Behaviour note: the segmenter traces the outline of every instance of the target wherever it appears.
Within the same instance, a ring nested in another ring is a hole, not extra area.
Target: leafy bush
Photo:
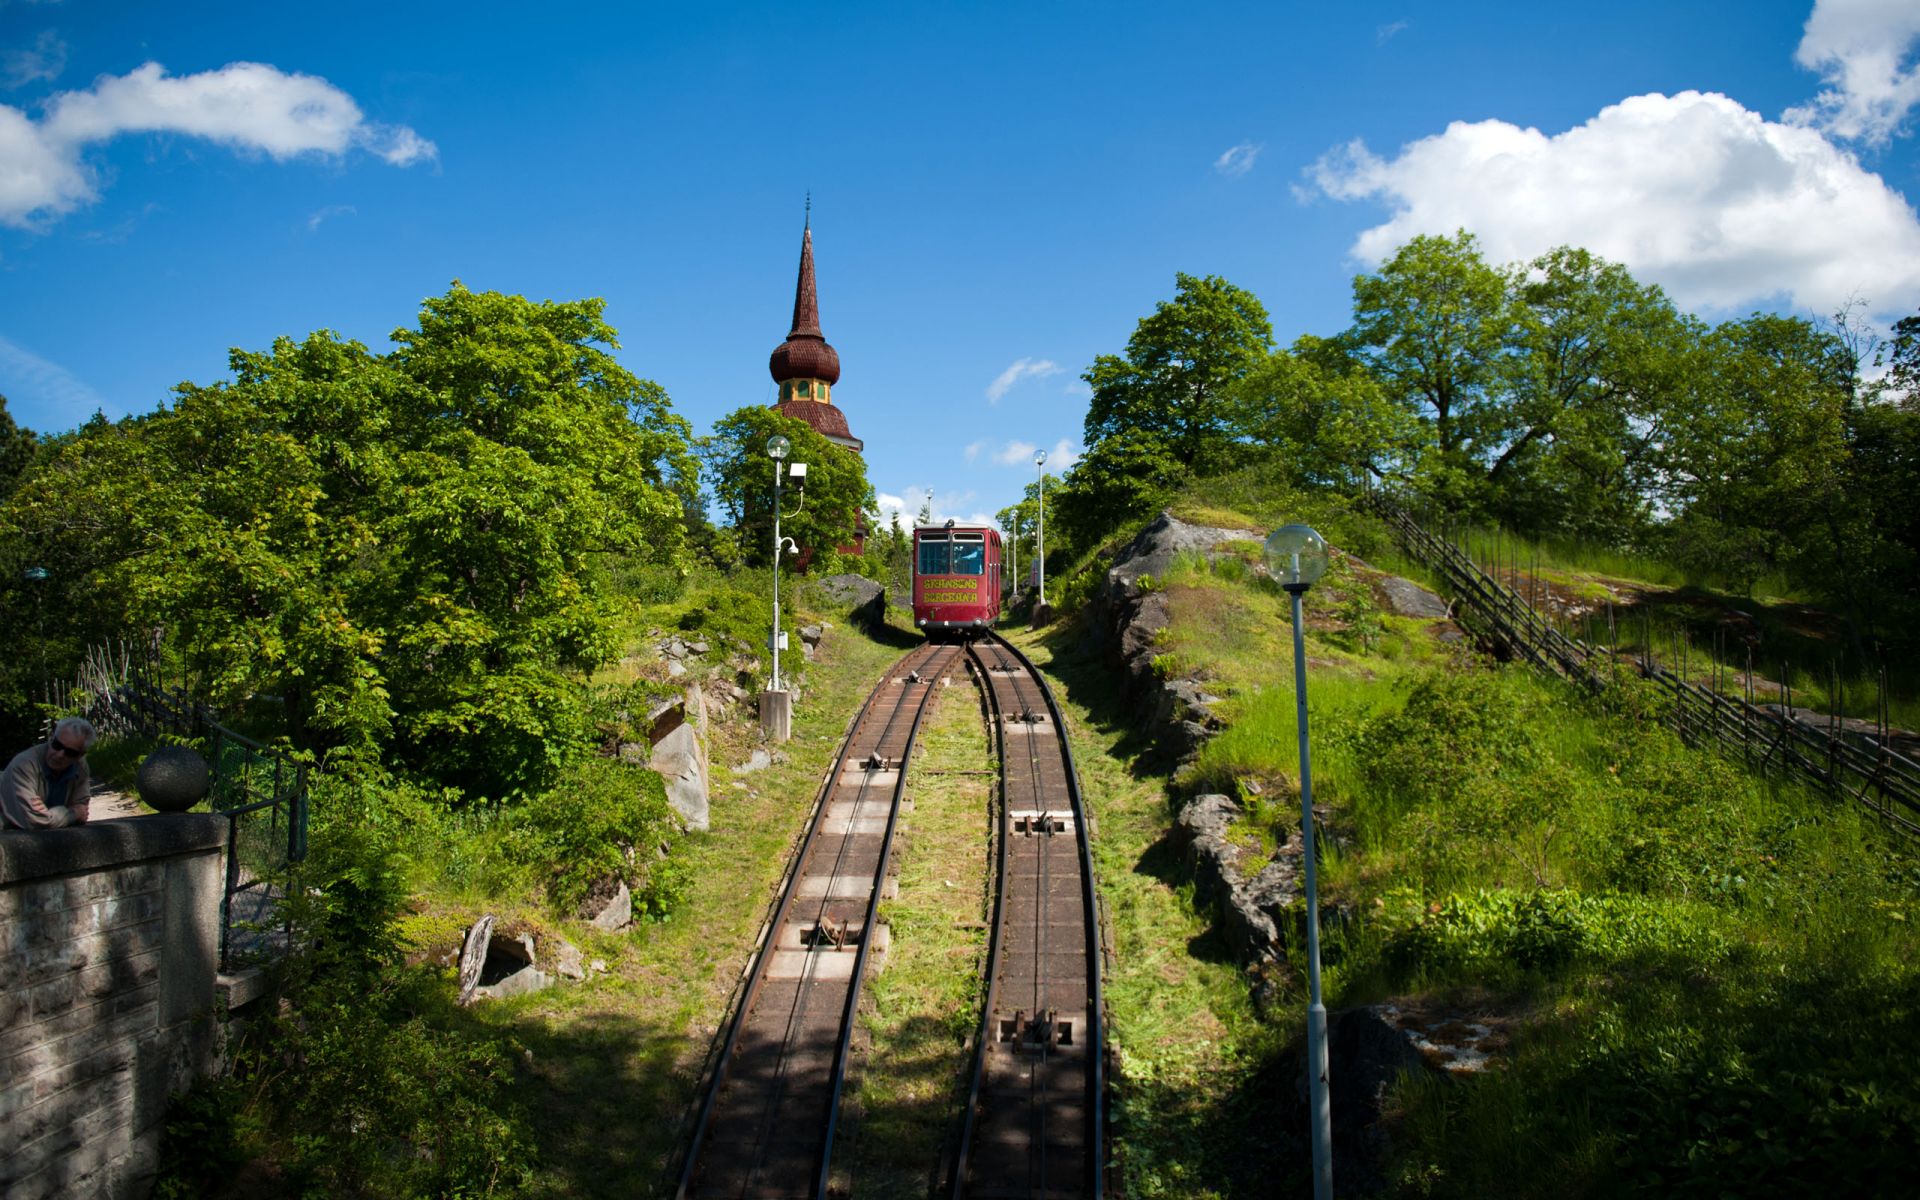
[[[512,812],[504,832],[502,850],[507,857],[532,870],[542,880],[549,899],[563,911],[576,911],[595,886],[612,877],[624,880],[634,892],[636,906],[659,917],[672,909],[685,895],[688,879],[671,859],[659,857],[672,838],[676,825],[660,775],[613,760],[595,757],[574,765],[552,791]]]
[[[1729,943],[1686,906],[1615,894],[1589,895],[1571,890],[1535,891],[1481,890],[1431,903],[1407,921],[1404,906],[1387,906],[1388,914],[1401,913],[1401,922],[1391,929],[1387,943],[1390,959],[1441,975],[1489,975],[1515,967],[1523,971],[1556,972],[1581,959],[1607,962],[1644,957],[1674,957],[1704,967],[1726,956]]]
[[[533,1149],[526,1115],[511,1098],[512,1061],[506,1047],[453,1009],[445,978],[431,969],[406,966],[398,919],[405,896],[400,861],[383,829],[335,822],[314,839],[314,852],[284,902],[298,951],[285,962],[277,995],[261,1001],[263,1011],[233,1051],[231,1072],[176,1101],[169,1115],[157,1196],[204,1195],[243,1162],[262,1158],[290,1195],[503,1197],[515,1193],[530,1177]]]
[[[1364,735],[1374,752],[1363,768],[1370,782],[1409,799],[1455,797],[1473,779],[1498,775],[1504,763],[1530,761],[1536,741],[1531,706],[1537,704],[1537,694],[1528,694],[1522,685],[1490,672],[1439,670],[1422,675],[1413,683],[1404,709],[1375,718]]]

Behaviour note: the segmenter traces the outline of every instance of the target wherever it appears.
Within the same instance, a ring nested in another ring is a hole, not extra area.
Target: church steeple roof
[[[831,384],[838,382],[840,370],[838,354],[824,338],[820,325],[809,217],[804,233],[791,329],[786,340],[771,354],[769,365],[772,377],[778,384],[797,379],[819,380]]]

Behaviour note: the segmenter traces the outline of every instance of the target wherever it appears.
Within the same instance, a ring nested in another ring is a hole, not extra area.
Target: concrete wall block
[[[36,1095],[44,1099],[78,1085],[117,1071],[130,1070],[135,1062],[137,1032],[114,1028],[111,1036],[97,1043],[88,1034],[76,1035],[44,1048],[45,1056],[40,1061],[40,1069],[32,1072]],[[34,1052],[30,1052],[21,1059],[34,1059]]]
[[[46,1097],[17,1116],[9,1129],[9,1136],[29,1145],[57,1129],[77,1124],[103,1108],[123,1111],[127,1121],[131,1121],[135,1110],[136,1080],[132,1062],[130,1058],[116,1069],[81,1082]]]
[[[223,859],[219,853],[205,853],[168,860],[163,885],[165,900],[165,959],[161,972],[162,991],[161,1024],[170,1025],[209,1013],[213,1010],[219,957],[218,909],[224,889]]]
[[[152,1193],[160,1158],[161,1131],[156,1128],[136,1133],[128,1150],[110,1164],[106,1177],[101,1183],[100,1195],[114,1197],[147,1197]]]
[[[164,923],[157,919],[137,925],[123,927],[104,933],[75,933],[68,929],[63,937],[59,928],[48,928],[39,944],[20,947],[17,951],[0,955],[0,978],[18,986],[36,984],[89,966],[152,954],[160,944],[164,933]]]
[[[14,1079],[9,1076],[6,1085],[0,1085],[0,1122],[7,1122],[5,1127],[10,1130],[12,1116],[36,1103],[33,1085],[31,1079]]]
[[[30,1006],[27,993],[13,989],[20,985],[16,984],[0,991],[0,1035],[17,1025],[25,1022],[30,1018]],[[1,971],[0,978],[14,978]]]
[[[88,1114],[61,1135],[41,1139],[41,1143],[60,1141],[68,1143],[64,1148],[49,1155],[41,1162],[35,1174],[40,1179],[50,1180],[57,1185],[50,1195],[77,1196],[103,1196],[100,1186],[112,1164],[130,1149],[131,1103],[111,1109],[98,1109]]]
[[[36,1022],[72,1008],[80,994],[78,972],[68,972],[31,988],[30,999],[33,1017]]]
[[[148,1007],[147,1027],[157,1027],[159,991],[156,983],[127,993],[106,997],[92,1004],[79,1005],[41,1021],[20,1023],[0,1033],[0,1078],[9,1077],[11,1057],[36,1047],[51,1047],[68,1036],[85,1033],[123,1014]]]
[[[212,1068],[218,1022],[213,1016],[226,822],[188,814],[0,839],[0,1194],[11,1200],[80,1196],[138,1200],[151,1192],[167,1101]]]
[[[87,1001],[94,1001],[111,995],[133,991],[158,981],[162,966],[164,953],[157,948],[132,956],[116,957],[74,972],[82,998]]]
[[[161,891],[122,896],[114,896],[91,902],[76,910],[79,932],[108,932],[122,927],[146,922],[162,915],[166,902]]]
[[[34,1079],[42,1097],[66,1084],[45,1084],[46,1073],[82,1062],[98,1046],[123,1040],[129,1044],[142,1032],[157,1027],[158,986],[127,997],[118,997],[84,1009],[77,1008],[64,1013],[41,1026],[29,1026],[6,1035],[17,1040],[17,1045],[0,1046],[0,1079]]]

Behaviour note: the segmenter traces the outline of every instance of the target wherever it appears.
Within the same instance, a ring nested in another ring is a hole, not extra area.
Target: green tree
[[[1401,248],[1376,274],[1359,276],[1353,281],[1354,325],[1344,337],[1392,398],[1429,425],[1436,452],[1421,463],[1428,489],[1444,501],[1467,503],[1476,498],[1490,448],[1497,447],[1509,432],[1509,417],[1500,401],[1503,361],[1512,337],[1513,316],[1504,275],[1483,260],[1474,236],[1462,230],[1450,238],[1420,235]]]
[[[1083,431],[1090,451],[1109,438],[1126,437],[1151,439],[1201,476],[1232,465],[1242,433],[1235,386],[1264,361],[1274,342],[1269,317],[1256,297],[1216,276],[1195,277],[1183,273],[1176,275],[1176,295],[1139,322],[1122,356],[1100,355],[1083,376],[1093,393]]]
[[[1058,489],[1048,487],[1047,536],[1049,560],[1076,558],[1114,530],[1144,520],[1167,502],[1194,473],[1163,438],[1147,431],[1131,431],[1111,436],[1091,447],[1067,474]]]
[[[0,394],[0,501],[10,494],[34,457],[38,441],[34,432],[17,425],[8,411],[6,397]]]
[[[1703,360],[1691,371],[1686,420],[1670,423],[1669,469],[1663,490],[1667,508],[1679,513],[1674,532],[1680,550],[1697,568],[1722,574],[1743,590],[1773,570],[1806,580],[1823,579],[1848,589],[1847,576],[1862,564],[1861,524],[1846,494],[1850,470],[1847,420],[1852,381],[1849,356],[1838,340],[1803,319],[1757,314],[1719,326],[1707,341]]]
[[[52,565],[66,653],[108,637],[158,629],[210,699],[225,706],[277,695],[295,743],[323,751],[388,752],[470,791],[502,796],[540,791],[585,732],[578,676],[612,654],[614,602],[599,560],[615,555],[670,562],[680,547],[683,494],[693,475],[684,426],[656,386],[631,376],[603,348],[616,344],[597,301],[541,303],[459,287],[424,304],[419,329],[398,331],[399,350],[384,357],[323,332],[261,352],[234,351],[231,382],[181,386],[171,407],[114,425],[93,423],[63,441],[0,509],[0,541],[67,547]]]
[[[1376,378],[1335,340],[1306,336],[1296,341],[1292,351],[1275,351],[1239,385],[1246,429],[1267,456],[1286,465],[1299,482],[1349,488],[1362,486],[1367,478],[1408,478],[1425,441],[1419,423],[1406,409],[1391,400]]]
[[[1505,411],[1498,443],[1485,446],[1492,507],[1506,525],[1531,533],[1567,533],[1604,541],[1630,541],[1650,520],[1647,498],[1658,476],[1671,422],[1686,417],[1668,402],[1684,388],[1684,374],[1699,361],[1694,353],[1705,331],[1698,322],[1681,315],[1658,287],[1638,284],[1625,269],[1580,249],[1562,247],[1509,271],[1513,322],[1500,402]]]
[[[769,563],[772,550],[772,506],[774,461],[766,452],[766,445],[774,435],[786,435],[793,447],[786,463],[807,463],[803,490],[790,476],[782,485],[781,533],[815,556],[833,555],[840,547],[851,546],[865,521],[870,529],[878,522],[873,489],[868,482],[860,455],[834,444],[805,423],[762,405],[739,409],[718,421],[711,436],[699,440],[698,453],[705,464],[715,499],[740,536],[741,552],[752,565]]]

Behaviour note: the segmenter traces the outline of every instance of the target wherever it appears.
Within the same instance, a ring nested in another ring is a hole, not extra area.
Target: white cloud
[[[1033,444],[1016,440],[1010,442],[1000,451],[994,455],[994,462],[1003,465],[1015,465],[1030,464],[1033,456],[1038,447]]]
[[[1810,104],[1788,110],[1784,118],[1792,123],[1817,125],[1834,136],[1880,144],[1896,133],[1905,117],[1920,101],[1920,64],[1913,61],[1913,51],[1920,38],[1920,7],[1911,0],[1816,0],[1794,58],[1802,67],[1819,72],[1826,86]]]
[[[48,433],[74,427],[91,417],[95,411],[105,411],[111,418],[123,415],[116,406],[111,406],[93,389],[63,367],[39,356],[5,337],[0,335],[0,392],[9,398],[14,418],[21,419],[23,407],[33,406],[52,415],[52,420],[37,416],[20,422]]]
[[[994,454],[993,461],[999,465],[1008,466],[1033,467],[1034,454],[1041,448],[1034,444],[1016,440],[1007,443],[1005,447]],[[1080,450],[1067,439],[1061,438],[1047,453],[1046,469],[1049,474],[1060,474],[1067,470],[1079,460]]]
[[[1376,28],[1376,44],[1383,44],[1399,33],[1410,27],[1410,22],[1404,19],[1381,25]]]
[[[975,462],[980,452],[988,446],[989,442],[985,438],[968,444],[963,452],[966,463],[971,463]]]
[[[279,162],[304,155],[339,156],[360,148],[398,167],[436,158],[436,146],[407,127],[368,122],[352,98],[326,80],[251,62],[187,76],[169,77],[158,63],[148,63],[123,76],[102,76],[89,90],[60,93],[47,102],[45,117],[36,123],[18,109],[0,105],[0,223],[23,227],[66,214],[98,197],[95,176],[81,158],[86,148],[127,133],[160,132],[203,138],[240,150],[263,153]]]
[[[66,67],[67,46],[52,29],[40,33],[30,48],[14,48],[0,51],[0,85],[8,89],[16,89],[38,81],[56,79]]]
[[[1320,191],[1340,200],[1378,199],[1392,209],[1388,221],[1362,232],[1351,250],[1358,259],[1376,265],[1415,235],[1471,230],[1492,262],[1517,261],[1569,243],[1627,265],[1641,280],[1661,283],[1681,304],[1725,309],[1782,297],[1819,312],[1830,312],[1853,296],[1864,296],[1877,314],[1910,309],[1920,301],[1920,218],[1899,194],[1815,129],[1768,121],[1721,94],[1687,92],[1637,96],[1608,107],[1582,126],[1551,136],[1500,121],[1457,122],[1383,160],[1358,141],[1328,153],[1307,172]]]
[[[1219,174],[1229,177],[1238,177],[1247,174],[1253,166],[1264,145],[1246,141],[1233,146],[1221,154],[1213,163],[1213,169]]]
[[[966,509],[975,501],[976,495],[972,490],[955,493],[944,493],[921,487],[906,487],[899,495],[882,491],[876,492],[876,505],[880,513],[882,525],[889,524],[897,516],[902,529],[909,530],[916,524],[922,507],[931,500],[932,520],[936,525],[952,518],[957,524],[995,525],[992,515]]]
[[[988,387],[985,393],[989,403],[996,404],[1018,383],[1024,379],[1049,377],[1060,373],[1062,368],[1050,360],[1038,360],[1024,357],[1017,360],[1004,370]]]
[[[311,214],[307,221],[308,232],[316,232],[324,222],[335,217],[357,215],[357,208],[350,205],[334,205],[324,207]]]

